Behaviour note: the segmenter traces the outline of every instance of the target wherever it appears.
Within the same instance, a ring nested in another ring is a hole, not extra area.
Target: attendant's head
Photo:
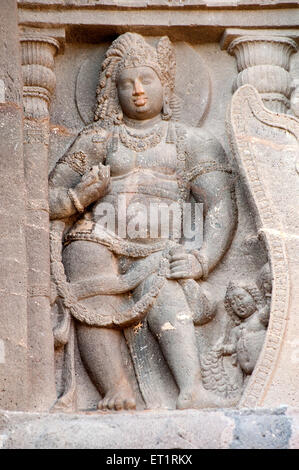
[[[230,282],[227,288],[225,299],[225,306],[227,311],[230,315],[236,324],[238,324],[242,321],[248,318],[259,309],[262,305],[262,298],[260,292],[256,286],[252,286],[236,284]]]

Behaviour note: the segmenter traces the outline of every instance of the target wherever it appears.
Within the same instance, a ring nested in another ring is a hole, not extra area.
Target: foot
[[[219,408],[223,408],[230,407],[237,404],[238,399],[234,398],[233,400],[228,398],[226,399],[206,390],[200,383],[195,386],[181,390],[177,402],[177,409],[190,409]]]
[[[128,384],[124,384],[109,390],[108,391],[103,399],[99,401],[98,406],[98,410],[117,410],[115,411],[124,410],[131,410],[136,409],[136,402],[131,388]]]

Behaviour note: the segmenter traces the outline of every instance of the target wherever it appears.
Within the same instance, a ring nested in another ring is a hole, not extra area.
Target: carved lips
[[[137,98],[133,99],[134,104],[139,107],[142,106],[143,106],[147,103],[147,99],[148,100],[146,96],[138,96]]]

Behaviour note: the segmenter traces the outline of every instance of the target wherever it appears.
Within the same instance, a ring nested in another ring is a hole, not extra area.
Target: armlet
[[[190,170],[186,172],[187,179],[191,182],[193,180],[197,177],[208,173],[217,171],[229,173],[233,173],[232,169],[227,165],[222,165],[214,161],[205,161],[207,162],[202,162],[198,165],[197,165]]]

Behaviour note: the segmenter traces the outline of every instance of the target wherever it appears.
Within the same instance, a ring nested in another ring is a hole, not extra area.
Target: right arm
[[[104,195],[109,182],[109,168],[102,165],[106,155],[106,144],[108,135],[107,131],[105,136],[98,139],[96,130],[89,130],[81,133],[66,153],[56,164],[49,177],[49,195],[50,219],[61,219],[69,217],[79,212],[83,212],[86,207]]]
[[[238,327],[234,327],[231,331],[227,343],[222,340],[218,343],[215,345],[214,349],[220,354],[224,356],[228,356],[232,355],[236,353],[236,348],[239,337],[239,334]]]

